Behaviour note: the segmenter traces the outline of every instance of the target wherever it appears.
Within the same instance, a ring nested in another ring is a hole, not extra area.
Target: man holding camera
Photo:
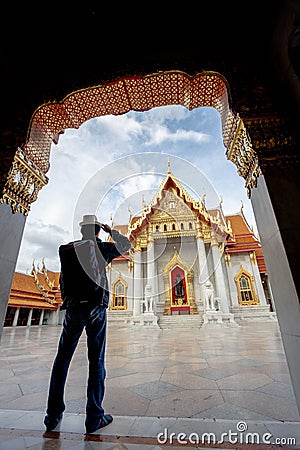
[[[109,414],[105,414],[102,405],[105,388],[104,384],[106,375],[105,362],[106,333],[107,319],[106,312],[109,302],[109,295],[108,282],[105,267],[115,258],[123,254],[130,249],[131,245],[130,241],[116,230],[111,229],[109,225],[100,223],[95,215],[85,215],[79,225],[81,229],[82,240],[60,246],[59,252],[61,265],[60,284],[63,302],[60,310],[66,310],[63,327],[51,373],[46,414],[44,421],[47,432],[55,429],[62,419],[65,408],[64,397],[64,390],[69,367],[80,337],[85,328],[87,339],[87,346],[89,366],[88,372],[86,412],[85,425],[86,433],[92,433],[101,428],[105,427],[113,421],[113,417]],[[72,269],[72,261],[86,273],[89,260],[93,261],[92,274],[96,274],[95,281],[91,283],[92,276],[86,277],[87,281],[75,275],[75,270]],[[80,249],[84,244],[89,256],[83,264],[78,257]],[[112,241],[103,241],[98,237],[101,229],[110,234]],[[91,284],[94,285],[94,291],[89,291]]]

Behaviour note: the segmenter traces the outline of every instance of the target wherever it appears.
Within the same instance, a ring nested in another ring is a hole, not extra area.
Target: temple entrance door
[[[190,314],[190,306],[188,298],[187,287],[186,279],[184,270],[177,265],[171,272],[172,289],[171,304],[171,315]]]

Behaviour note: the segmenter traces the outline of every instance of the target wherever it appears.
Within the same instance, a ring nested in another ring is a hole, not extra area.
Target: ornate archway
[[[60,102],[50,102],[42,105],[33,113],[28,131],[26,144],[17,151],[3,191],[3,195],[0,201],[10,204],[14,212],[18,211],[25,215],[29,213],[31,203],[36,200],[40,189],[49,181],[46,175],[49,169],[51,146],[57,143],[61,134],[68,128],[78,128],[86,121],[92,118],[107,115],[119,115],[132,111],[146,111],[156,107],[168,105],[181,105],[190,110],[202,107],[214,107],[219,113],[221,118],[223,141],[226,150],[226,157],[236,165],[238,174],[245,179],[245,186],[250,197],[251,188],[255,186],[260,172],[258,164],[258,158],[249,140],[244,123],[239,116],[232,112],[229,105],[229,89],[226,81],[221,74],[214,72],[202,72],[192,76],[180,71],[169,71],[153,74],[122,78],[116,81],[77,91],[71,93]]]
[[[193,285],[194,277],[194,273],[192,269],[180,256],[176,249],[173,256],[163,269],[163,274],[165,298],[164,313],[166,315],[185,313],[192,314],[198,314],[197,307],[195,301],[194,289]],[[180,276],[181,285],[180,289],[182,293],[176,292],[177,280]]]

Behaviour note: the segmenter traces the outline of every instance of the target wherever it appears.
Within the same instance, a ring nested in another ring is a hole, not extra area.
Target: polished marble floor
[[[202,441],[202,434],[213,433],[219,437],[214,448],[245,448],[246,430],[250,433],[255,432],[262,436],[267,433],[282,440],[286,449],[290,443],[294,449],[300,447],[300,418],[294,396],[277,322],[247,323],[237,328],[212,328],[163,330],[122,327],[116,324],[109,324],[106,359],[107,374],[104,410],[114,416],[114,422],[106,428],[90,436],[84,436],[84,418],[87,369],[86,340],[83,333],[70,367],[65,395],[66,409],[60,428],[56,433],[45,433],[43,422],[50,371],[61,329],[57,326],[4,328],[0,348],[0,449],[50,449],[54,448],[85,449],[99,448],[108,449],[159,449],[171,445],[170,441],[164,442],[164,435],[158,440],[159,433],[176,433],[171,448],[180,443],[177,433],[196,434],[201,437],[197,445],[189,439],[179,448],[209,448]],[[228,431],[239,432],[241,442],[231,444]],[[223,432],[227,437],[224,444],[219,440]]]

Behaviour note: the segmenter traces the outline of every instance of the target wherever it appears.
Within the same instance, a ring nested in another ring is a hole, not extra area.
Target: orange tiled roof
[[[262,249],[258,249],[255,253],[256,253],[256,258],[258,265],[260,273],[267,273],[267,270],[265,261]]]
[[[246,220],[242,212],[234,215],[230,215],[226,216],[226,221],[229,220],[232,228],[234,238],[229,238],[226,245],[226,252],[230,254],[248,252],[255,252],[257,262],[260,273],[267,273],[266,266],[260,242],[251,229]]]
[[[12,289],[19,291],[26,291],[28,292],[40,294],[40,292],[36,284],[33,276],[26,274],[15,272],[12,285]]]
[[[44,273],[36,272],[38,284],[35,279],[35,278],[31,273],[30,275],[22,273],[15,272],[12,285],[8,305],[18,307],[38,308],[49,309],[57,309],[62,302],[59,286],[59,273],[51,272],[47,272],[50,282],[54,280],[54,285],[53,290],[49,285]],[[38,283],[40,287],[39,289]]]
[[[26,299],[18,298],[10,298],[9,305],[9,306],[31,308],[47,309],[56,310],[57,308],[57,304],[52,304],[45,301],[25,298]]]

